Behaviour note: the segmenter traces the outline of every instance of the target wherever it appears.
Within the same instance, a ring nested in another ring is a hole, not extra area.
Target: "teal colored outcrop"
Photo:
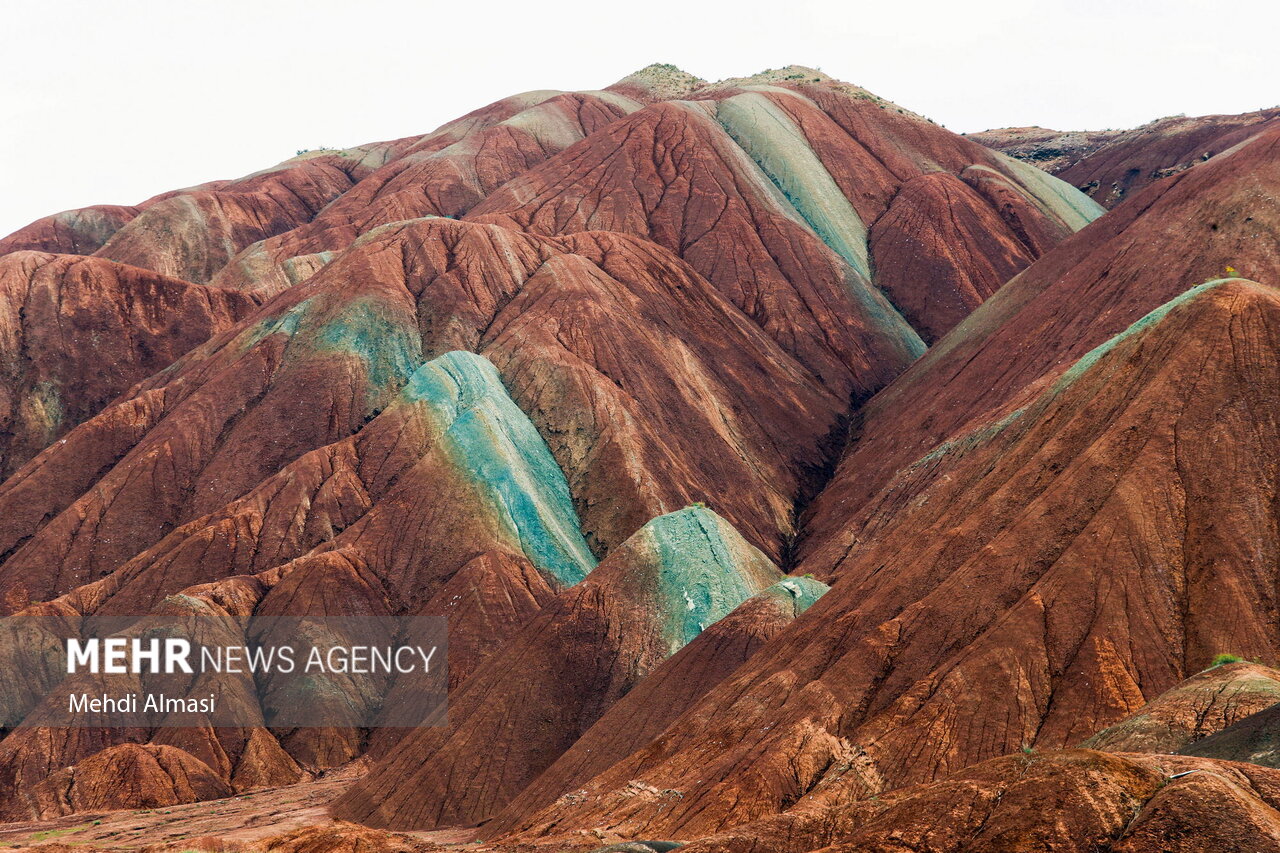
[[[865,278],[871,278],[866,226],[842,192],[801,131],[787,115],[767,97],[754,91],[723,100],[717,106],[717,118],[728,134],[758,165],[820,238]]]
[[[807,226],[849,265],[852,273],[847,276],[846,287],[879,330],[898,339],[911,358],[918,358],[928,349],[921,337],[872,283],[866,225],[840,189],[800,129],[777,105],[759,92],[748,92],[719,102],[715,110],[718,123],[757,168],[778,202],[795,220]],[[786,97],[799,97],[782,89]]]
[[[538,570],[566,587],[578,583],[596,564],[582,535],[566,479],[534,425],[509,397],[493,364],[471,352],[453,351],[422,365],[410,378],[400,394],[404,402],[426,405],[430,422],[439,432],[438,444],[462,476],[491,508],[494,523],[510,544],[524,553]]]
[[[1056,215],[1074,231],[1078,231],[1105,213],[1106,209],[1076,188],[1034,166],[1005,155],[993,152],[1023,188],[1046,208]],[[976,165],[970,168],[986,171],[1008,180],[997,171],[986,166]]]
[[[376,398],[384,391],[401,387],[421,361],[421,339],[418,329],[391,315],[390,311],[376,300],[359,297],[344,305],[336,316],[328,318],[311,339],[317,351],[343,353],[355,356],[364,364],[371,399]]]
[[[745,541],[729,523],[710,510],[702,507],[690,507],[652,520],[633,536],[632,546],[647,551],[653,562],[657,610],[662,616],[661,633],[668,641],[672,653],[683,647],[706,628],[725,616],[745,600],[761,592],[784,577],[765,555]]]
[[[805,611],[829,590],[829,586],[811,577],[788,577],[764,590],[758,597],[770,597],[792,606],[797,616]]]

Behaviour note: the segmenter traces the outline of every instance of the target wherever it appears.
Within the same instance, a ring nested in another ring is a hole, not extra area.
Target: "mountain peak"
[[[689,73],[670,63],[652,63],[628,75],[609,87],[608,90],[621,90],[644,95],[657,100],[676,99],[684,97],[707,84],[706,80]]]

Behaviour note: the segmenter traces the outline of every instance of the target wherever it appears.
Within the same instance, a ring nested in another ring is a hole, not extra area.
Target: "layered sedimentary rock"
[[[270,295],[297,282],[296,258],[336,253],[349,247],[358,236],[384,224],[427,216],[460,217],[500,186],[614,120],[640,107],[640,103],[613,92],[581,93],[540,92],[521,98],[461,131],[413,148],[368,175],[306,225],[249,245],[217,276],[216,283]]]
[[[393,828],[475,827],[487,843],[583,846],[653,837],[790,853],[822,847],[1100,845],[1142,851],[1167,832],[1268,833],[1274,780],[1263,771],[1180,757],[1171,764],[1094,752],[1043,753],[1093,737],[1172,750],[1255,709],[1265,691],[1229,667],[1176,687],[1224,651],[1275,662],[1276,353],[1280,345],[1277,137],[1270,131],[1150,186],[1111,215],[1063,182],[955,135],[870,93],[797,66],[711,84],[656,65],[599,92],[531,92],[491,104],[430,134],[342,151],[309,152],[263,173],[163,195],[130,209],[88,208],[39,221],[2,245],[62,251],[4,255],[9,304],[68,301],[94,308],[71,330],[24,306],[9,311],[21,347],[71,356],[16,364],[6,375],[27,436],[0,493],[0,634],[11,639],[0,668],[5,726],[35,720],[92,679],[62,676],[61,637],[171,629],[233,645],[279,640],[304,621],[335,641],[394,640],[431,615],[449,618],[449,680],[332,677],[317,687],[272,677],[199,681],[244,707],[246,725],[127,730],[15,727],[0,742],[6,820],[177,802],[308,781],[362,757],[372,770],[338,801],[337,815]],[[338,824],[278,838],[282,850],[414,846],[403,837]],[[446,726],[365,730],[422,688],[451,693]],[[293,706],[329,708],[344,724],[326,729],[270,725]],[[98,377],[88,366],[105,341],[120,365]],[[54,383],[64,418],[50,428]],[[1059,808],[1033,807],[1047,787]]]
[[[0,502],[8,507],[0,543],[11,552],[0,573],[10,606],[63,593],[113,572],[181,526],[226,506],[307,452],[350,436],[392,402],[420,358],[459,347],[483,349],[497,363],[517,403],[530,413],[567,475],[589,537],[600,551],[617,544],[652,516],[706,499],[776,555],[789,528],[791,502],[820,466],[841,405],[698,275],[657,247],[619,235],[579,235],[556,242],[492,228],[428,218],[375,233],[300,288],[283,293],[234,331],[208,343],[78,429],[0,489]],[[267,529],[268,552],[243,549],[255,571],[302,553],[290,544],[283,551]],[[307,496],[294,488],[276,509],[284,524],[296,513],[283,507]],[[302,539],[310,549],[332,534],[321,525]],[[685,411],[677,424],[669,416],[675,407]]]
[[[1025,214],[1058,230],[1058,238],[1090,221],[1101,210],[1033,169],[992,155],[918,118],[886,109],[886,104],[856,89],[803,78],[785,88],[748,81],[709,88],[699,99],[655,104],[630,115],[503,187],[470,212],[468,218],[550,235],[604,229],[646,236],[678,253],[837,393],[865,396],[885,381],[885,373],[921,352],[920,334],[872,283],[874,259],[866,237],[901,185],[917,175],[944,168],[958,174],[976,164],[993,169],[1026,204]],[[968,193],[960,201],[997,230],[979,251],[995,251],[990,263],[1019,268],[1035,254],[981,196]],[[943,273],[927,280],[940,301],[977,299],[967,280],[987,273],[965,269],[965,259],[934,244],[921,247]],[[930,338],[959,318],[955,311],[929,312],[925,295],[917,294]],[[903,250],[888,239],[886,263]],[[928,209],[931,222],[946,203]]]
[[[173,549],[143,560],[43,608],[31,608],[8,620],[29,637],[39,628],[76,636],[118,631],[143,613],[153,622],[192,596],[203,602],[194,612],[232,613],[240,627],[232,643],[288,644],[289,626],[308,618],[339,636],[432,614],[449,617],[458,662],[464,673],[498,639],[558,591],[582,579],[595,563],[580,533],[565,480],[532,424],[508,398],[491,363],[471,353],[448,353],[416,370],[394,402],[353,439],[310,453],[229,511],[179,532]],[[23,728],[0,743],[0,769],[10,782],[29,781],[85,755],[86,742],[54,729]],[[258,729],[247,742],[235,732],[230,757],[216,763],[226,779],[248,787],[270,781],[292,761],[272,742],[260,742]],[[29,680],[43,668],[54,682],[64,662],[55,644],[42,664],[26,663]],[[42,704],[55,707],[92,679],[67,677]],[[274,567],[288,551],[305,552],[279,568],[249,576],[254,556],[269,552]],[[286,744],[309,766],[325,765],[314,744]],[[91,750],[114,738],[134,739],[139,733],[108,731],[86,745]],[[189,632],[217,633],[217,618],[198,616]],[[387,685],[362,684],[362,701],[376,701]],[[6,653],[29,653],[32,642],[5,645]],[[220,731],[209,746],[220,754],[228,751]],[[210,559],[210,548],[232,548],[223,559]],[[287,683],[274,697],[278,703],[295,688]],[[193,749],[189,733],[177,735],[188,750]],[[231,682],[222,690],[232,695],[242,688]],[[321,538],[318,547],[305,548],[308,538]],[[241,701],[256,703],[249,690]],[[259,719],[270,721],[270,706]],[[164,597],[183,588],[183,596]]]
[[[1034,259],[1031,250],[1007,230],[997,215],[968,184],[948,173],[936,172],[906,182],[871,232],[869,244],[876,260],[878,284],[928,344],[936,341]],[[946,282],[941,286],[919,287],[924,282]]]
[[[1280,276],[1280,208],[1275,200],[1280,181],[1276,164],[1280,135],[1280,128],[1258,136],[1237,150],[1160,183],[1058,248],[1012,281],[859,414],[855,439],[840,467],[850,475],[837,475],[811,510],[805,535],[809,543],[823,541],[842,550],[855,529],[868,522],[862,513],[893,476],[946,441],[1013,412],[1072,363],[1165,302],[1206,281],[1235,273],[1269,285]],[[904,503],[914,487],[899,491]]]

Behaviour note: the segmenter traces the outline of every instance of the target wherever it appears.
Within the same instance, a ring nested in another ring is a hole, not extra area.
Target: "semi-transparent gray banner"
[[[38,608],[0,620],[0,727],[34,726],[155,728],[160,727],[413,727],[442,724],[446,721],[447,671],[447,627],[444,617],[424,615],[402,622],[376,619],[344,619],[341,626],[291,617],[272,619],[258,613],[243,630],[220,609],[195,608],[194,618],[173,618],[172,597],[158,610],[134,618],[113,616],[111,633],[58,631]]]

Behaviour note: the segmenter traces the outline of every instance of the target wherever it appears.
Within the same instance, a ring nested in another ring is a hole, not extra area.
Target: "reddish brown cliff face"
[[[607,843],[672,838],[724,853],[799,853],[812,850],[1135,850],[1232,848],[1279,838],[1275,772],[1253,765],[1276,681],[1280,479],[1280,128],[1243,118],[1091,143],[1098,175],[1203,148],[1210,124],[1216,155],[1153,181],[1119,181],[1130,200],[1110,214],[1065,182],[945,130],[865,91],[797,66],[713,84],[655,65],[599,92],[532,92],[494,103],[423,136],[301,156],[254,175],[165,194],[133,207],[93,207],[44,218],[0,243],[0,820],[52,822],[3,832],[22,842],[89,811],[171,808],[268,789],[277,810],[226,799],[216,818],[180,813],[200,833],[279,850],[410,850],[480,838],[491,848],[591,849]],[[291,625],[323,626],[329,637],[396,639],[437,615],[448,619],[448,677],[334,677],[315,685],[223,675],[193,680],[247,713],[247,724],[90,729],[32,725],[97,681],[65,671],[62,638],[169,631],[234,645],[285,639]],[[430,687],[449,692],[450,708],[424,728],[385,727],[407,696]],[[338,714],[330,727],[270,724],[299,703]],[[1262,662],[1203,670],[1222,652]],[[116,836],[80,828],[91,845]]]

